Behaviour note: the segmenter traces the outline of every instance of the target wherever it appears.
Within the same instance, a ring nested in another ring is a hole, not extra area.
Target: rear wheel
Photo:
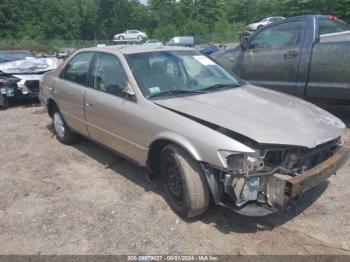
[[[143,38],[140,34],[137,38],[140,40],[144,39]]]
[[[172,209],[180,216],[184,218],[189,218],[197,216],[203,213],[207,210],[210,198],[208,185],[203,171],[198,162],[193,159],[185,150],[175,145],[166,145],[162,151],[161,156],[161,173],[164,191],[168,202]]]
[[[263,25],[259,25],[257,28],[257,30],[259,30],[263,28]]]
[[[57,108],[55,108],[53,112],[52,118],[54,130],[56,135],[57,140],[64,144],[70,144],[74,143],[77,139],[77,134],[76,134],[70,130],[70,129],[66,124],[61,114]]]

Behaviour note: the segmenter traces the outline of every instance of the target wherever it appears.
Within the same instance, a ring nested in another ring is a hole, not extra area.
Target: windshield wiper
[[[159,93],[153,94],[148,96],[148,98],[151,98],[165,96],[169,95],[186,94],[201,94],[206,93],[205,91],[201,90],[167,90],[169,91],[164,91]]]
[[[232,84],[216,84],[212,85],[200,90],[201,91],[208,91],[217,89],[228,88],[238,87],[240,85],[236,84],[238,85]]]

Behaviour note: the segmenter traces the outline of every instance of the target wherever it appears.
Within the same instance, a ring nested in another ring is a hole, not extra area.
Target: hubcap
[[[173,161],[169,161],[168,163],[167,174],[167,181],[170,192],[176,202],[182,202],[183,198],[184,199],[182,178],[179,170],[177,166]]]
[[[58,112],[55,112],[53,119],[54,124],[54,128],[57,136],[61,138],[65,137],[64,136],[65,129],[63,120],[61,116]]]

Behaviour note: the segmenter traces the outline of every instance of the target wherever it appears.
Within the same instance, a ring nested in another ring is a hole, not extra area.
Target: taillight
[[[333,15],[329,15],[328,14],[327,19],[332,20],[337,20],[337,17]]]

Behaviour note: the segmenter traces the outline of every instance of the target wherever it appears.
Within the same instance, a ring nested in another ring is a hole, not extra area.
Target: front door
[[[126,99],[126,93],[122,90],[128,79],[119,59],[115,55],[107,53],[96,53],[95,63],[90,80],[90,86],[92,87],[87,90],[85,98],[85,111],[87,127],[91,138],[105,145],[114,150],[132,158],[135,145],[127,138],[123,132],[127,127],[129,121],[127,111],[129,104],[135,102]]]
[[[299,65],[302,49],[301,45],[305,23],[301,21],[292,21],[268,27],[253,35],[249,41],[247,50],[244,52],[244,56],[242,58],[242,65],[239,74],[241,78],[253,84],[292,94],[296,94],[296,86],[298,81]]]

